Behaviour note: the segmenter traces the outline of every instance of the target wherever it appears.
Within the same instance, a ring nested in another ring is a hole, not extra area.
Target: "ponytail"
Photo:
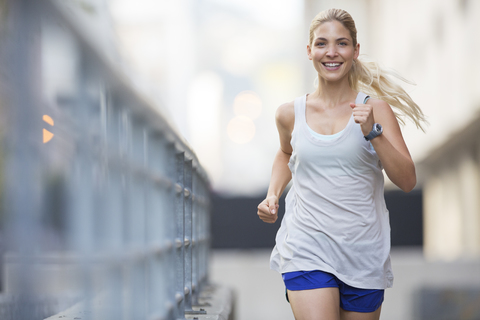
[[[400,80],[408,84],[414,84],[397,73],[392,70],[387,70],[380,67],[379,64],[373,61],[363,61],[355,59],[349,74],[349,84],[354,91],[361,91],[373,97],[383,100],[393,107],[394,114],[399,122],[405,126],[404,116],[415,122],[416,127],[425,132],[423,124],[427,122],[425,116],[420,108],[413,100],[410,96],[393,78]]]

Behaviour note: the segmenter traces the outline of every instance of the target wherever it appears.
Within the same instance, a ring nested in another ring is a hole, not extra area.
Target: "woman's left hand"
[[[353,110],[353,116],[355,122],[360,124],[362,132],[363,132],[364,136],[368,135],[371,131],[375,122],[373,111],[373,107],[369,104],[360,104],[350,103],[350,106]]]

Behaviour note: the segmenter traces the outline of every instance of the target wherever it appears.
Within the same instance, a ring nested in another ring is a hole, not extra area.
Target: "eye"
[[[340,42],[339,45],[343,46],[347,46],[348,44],[345,42]]]
[[[315,45],[320,46],[325,46],[325,42],[317,42],[317,44]]]

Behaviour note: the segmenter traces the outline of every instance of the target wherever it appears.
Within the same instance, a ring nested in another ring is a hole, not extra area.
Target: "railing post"
[[[185,159],[184,170],[184,178],[185,216],[185,268],[184,272],[185,282],[185,286],[184,290],[185,296],[185,310],[186,314],[193,311],[192,306],[192,160]]]
[[[192,300],[194,305],[199,305],[198,296],[199,291],[201,290],[199,280],[199,260],[200,256],[199,247],[200,249],[199,236],[200,232],[199,231],[200,227],[199,220],[199,199],[201,199],[200,195],[199,182],[199,174],[197,166],[193,166],[192,183],[193,192],[192,201],[192,221],[193,225],[192,232],[192,270],[193,268],[192,277],[192,289],[193,293]]]
[[[9,8],[8,27],[11,33],[2,46],[6,46],[6,50],[2,47],[2,52],[6,54],[6,66],[9,89],[1,92],[9,94],[9,102],[8,119],[9,133],[5,129],[7,140],[5,179],[7,184],[5,201],[7,226],[4,230],[7,236],[8,250],[18,253],[18,261],[12,281],[16,295],[14,303],[22,307],[9,310],[9,317],[21,320],[33,319],[39,316],[34,304],[36,286],[34,270],[29,259],[38,250],[39,244],[36,240],[41,230],[39,225],[40,219],[37,209],[41,206],[42,186],[40,180],[42,172],[41,162],[42,158],[41,129],[41,110],[38,104],[41,99],[41,88],[39,80],[40,70],[41,44],[31,36],[39,26],[39,18],[36,14],[36,1],[30,0],[8,1]]]
[[[175,315],[177,319],[184,319],[185,303],[185,279],[184,275],[185,265],[185,245],[184,241],[185,237],[185,207],[184,184],[184,169],[185,163],[183,151],[176,153],[176,164],[175,205],[176,229],[175,248],[176,246],[175,263],[175,277],[176,281],[175,288],[175,297],[177,305]]]
[[[194,236],[194,228],[196,228],[196,222],[193,215],[193,198],[195,195],[193,189],[193,180],[194,172],[192,160],[185,160],[185,175],[184,179],[185,183],[185,239],[186,246],[185,257],[185,314],[191,315],[206,314],[206,311],[202,309],[198,310],[193,310],[193,305],[198,305],[198,300],[196,296],[196,271],[194,268],[194,256],[196,248],[195,247],[196,238]]]

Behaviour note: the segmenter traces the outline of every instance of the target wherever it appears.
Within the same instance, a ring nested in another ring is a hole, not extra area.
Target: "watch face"
[[[364,136],[365,140],[368,141],[369,141],[374,138],[382,134],[383,133],[383,129],[381,125],[377,123],[375,123],[373,127],[371,132],[366,136]]]

